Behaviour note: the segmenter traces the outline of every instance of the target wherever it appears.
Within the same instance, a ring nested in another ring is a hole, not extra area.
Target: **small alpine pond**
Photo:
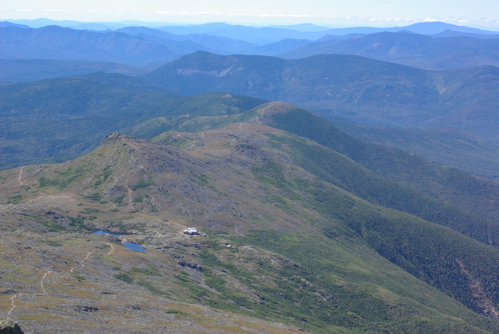
[[[122,242],[123,245],[129,249],[135,251],[140,252],[144,252],[148,250],[144,248],[141,245],[129,242]],[[115,234],[101,230],[98,230],[98,231],[91,233],[94,234],[106,234],[111,235],[115,237],[119,237],[122,235],[116,234]]]

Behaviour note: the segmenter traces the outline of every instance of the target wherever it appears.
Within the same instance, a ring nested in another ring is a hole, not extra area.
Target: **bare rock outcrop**
[[[0,334],[24,334],[19,325],[15,321],[8,319],[0,319]]]

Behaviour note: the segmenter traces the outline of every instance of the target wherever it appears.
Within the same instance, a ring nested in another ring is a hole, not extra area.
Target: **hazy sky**
[[[339,25],[400,26],[422,21],[442,21],[461,25],[499,27],[499,0],[418,0],[350,0],[346,1],[330,0],[256,0],[248,1],[226,0],[188,0],[184,1],[134,0],[71,0],[19,0],[11,1],[3,0],[0,4],[0,20],[45,18],[84,21],[112,21],[131,20],[156,21],[176,23],[198,23],[220,21],[231,23],[258,24],[278,24],[313,23],[332,26]]]

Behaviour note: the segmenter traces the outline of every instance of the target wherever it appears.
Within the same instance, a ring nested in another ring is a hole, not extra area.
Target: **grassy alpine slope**
[[[270,127],[248,123],[233,123],[222,129],[199,133],[167,133],[158,137],[156,143],[116,134],[108,136],[94,152],[63,164],[24,167],[1,172],[2,236],[13,249],[23,249],[15,244],[23,238],[30,244],[19,256],[4,252],[2,308],[33,329],[51,327],[41,316],[48,313],[53,326],[112,329],[106,326],[110,314],[125,320],[115,332],[130,332],[139,328],[159,332],[170,326],[194,326],[207,332],[241,332],[241,326],[223,327],[217,315],[227,311],[232,323],[243,322],[248,329],[249,317],[256,318],[253,331],[271,332],[270,327],[292,332],[299,327],[313,333],[380,333],[384,332],[449,333],[499,333],[498,322],[483,315],[493,316],[498,305],[495,274],[498,270],[499,251],[447,228],[403,212],[383,207],[351,192],[347,180],[356,178],[363,169],[353,161],[311,141]],[[109,240],[84,233],[97,228],[129,234],[124,237],[141,243],[150,251],[136,254]],[[312,168],[303,162],[311,159],[304,152],[315,152],[331,163]],[[191,237],[181,235],[182,226],[196,226],[208,235]],[[346,171],[333,175],[333,166]],[[374,189],[380,185],[375,182],[368,185]],[[118,293],[121,299],[110,298]],[[62,279],[73,273],[72,279]]]
[[[335,184],[373,203],[410,213],[430,221],[450,227],[468,236],[487,244],[497,246],[498,224],[499,212],[494,204],[499,192],[497,185],[456,170],[407,153],[403,151],[363,142],[346,134],[322,119],[307,111],[282,102],[271,102],[244,113],[227,116],[198,117],[165,119],[147,122],[125,130],[129,134],[149,136],[157,132],[174,130],[195,132],[219,128],[231,123],[240,121],[270,125],[313,140],[333,150],[327,154],[310,148],[299,141],[292,141],[288,144],[301,152],[295,162],[310,172]],[[165,134],[153,140],[180,147],[189,147],[190,141]],[[353,160],[363,167],[356,166],[356,175],[352,177],[350,161],[345,156]]]

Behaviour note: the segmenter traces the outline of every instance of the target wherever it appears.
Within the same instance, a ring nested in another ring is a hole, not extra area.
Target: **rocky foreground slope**
[[[107,333],[287,333],[308,331],[314,333],[373,333],[398,332],[499,333],[495,276],[499,260],[499,251],[450,229],[397,210],[384,208],[349,192],[340,180],[333,181],[326,176],[328,168],[343,168],[346,175],[361,168],[352,161],[313,142],[267,126],[247,123],[233,123],[222,129],[198,133],[163,133],[152,142],[114,133],[108,136],[94,152],[63,164],[27,166],[0,172],[0,261],[1,267],[0,314],[18,321],[27,333],[81,333],[97,331]],[[303,149],[330,158],[328,166],[309,166],[304,163]],[[124,242],[140,243],[147,251],[136,252],[126,248]],[[90,234],[99,229],[116,233],[119,237]],[[200,234],[188,235],[182,232],[189,226],[197,227]]]

